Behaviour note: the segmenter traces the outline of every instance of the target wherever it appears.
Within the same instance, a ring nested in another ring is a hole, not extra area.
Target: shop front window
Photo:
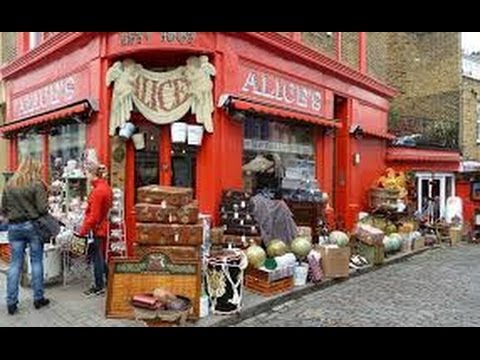
[[[79,165],[86,146],[86,124],[69,124],[53,128],[49,136],[49,149],[50,173],[52,180],[59,179],[63,173],[63,169],[67,166],[69,161],[75,162]],[[83,174],[78,174],[80,178]]]
[[[250,118],[245,121],[244,130],[243,179],[245,190],[255,192],[266,192],[275,197],[287,197],[300,190],[308,191],[320,188],[315,175],[315,167],[313,129],[311,126],[274,121],[264,118]]]
[[[38,134],[29,133],[29,134],[20,135],[18,138],[18,161],[20,162],[27,157],[31,157],[36,160],[41,161],[43,152],[43,146],[42,135]]]

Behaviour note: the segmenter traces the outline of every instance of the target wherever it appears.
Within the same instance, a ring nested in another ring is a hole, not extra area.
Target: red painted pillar
[[[8,143],[8,170],[11,171],[16,171],[16,170],[18,166],[18,139],[19,138],[15,137],[11,139],[10,139]]]
[[[367,72],[367,33],[365,32],[360,32],[359,35],[359,70],[362,74]]]
[[[198,153],[197,162],[197,199],[199,200],[201,212],[212,216],[214,224],[218,224],[218,212],[222,190],[228,188],[242,188],[242,179],[243,125],[230,119],[223,109],[216,108],[214,114],[214,132],[210,134],[205,134],[203,143]],[[237,85],[237,76],[238,62],[234,54],[219,34],[218,46],[213,62],[217,70],[217,76],[215,80],[214,98],[216,103],[222,93],[232,93]]]

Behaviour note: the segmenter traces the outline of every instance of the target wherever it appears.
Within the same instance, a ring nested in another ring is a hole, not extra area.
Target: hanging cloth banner
[[[190,110],[196,115],[196,119],[199,124],[203,124],[209,133],[213,133],[213,121],[212,114],[214,110],[213,91],[213,83],[211,78],[217,74],[213,65],[209,63],[207,55],[198,57],[190,57],[187,61],[187,65],[168,72],[156,72],[145,70],[141,65],[130,59],[114,63],[107,73],[107,87],[114,83],[110,120],[110,136],[115,135],[116,129],[126,123],[130,118],[133,105],[150,121],[159,124],[168,124],[179,120]]]

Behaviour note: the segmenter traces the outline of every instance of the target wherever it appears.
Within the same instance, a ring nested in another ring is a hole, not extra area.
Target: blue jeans
[[[104,276],[108,279],[108,268],[103,256],[102,251],[102,243],[106,239],[95,237],[93,245],[93,249],[92,256],[94,272],[95,286],[98,289],[103,289],[105,285]]]
[[[43,257],[44,245],[37,232],[32,222],[25,222],[17,224],[9,224],[8,235],[8,239],[11,246],[11,260],[8,272],[7,281],[7,305],[13,305],[18,303],[19,285],[20,280],[23,270],[25,251],[28,244],[30,248],[30,254],[32,273],[32,278],[33,298],[35,302],[44,298],[44,280]]]

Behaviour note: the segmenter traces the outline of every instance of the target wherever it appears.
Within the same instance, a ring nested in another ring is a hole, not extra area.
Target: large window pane
[[[51,179],[58,179],[62,176],[63,170],[69,160],[74,160],[80,162],[86,146],[86,124],[68,124],[54,129],[49,136],[49,149],[50,169]]]
[[[256,192],[265,189],[278,196],[287,194],[298,189],[315,189],[319,187],[315,176],[315,164],[314,153],[313,130],[311,126],[294,124],[277,121],[272,121],[266,118],[251,118],[245,121],[244,130],[244,152],[243,157],[244,189]]]

